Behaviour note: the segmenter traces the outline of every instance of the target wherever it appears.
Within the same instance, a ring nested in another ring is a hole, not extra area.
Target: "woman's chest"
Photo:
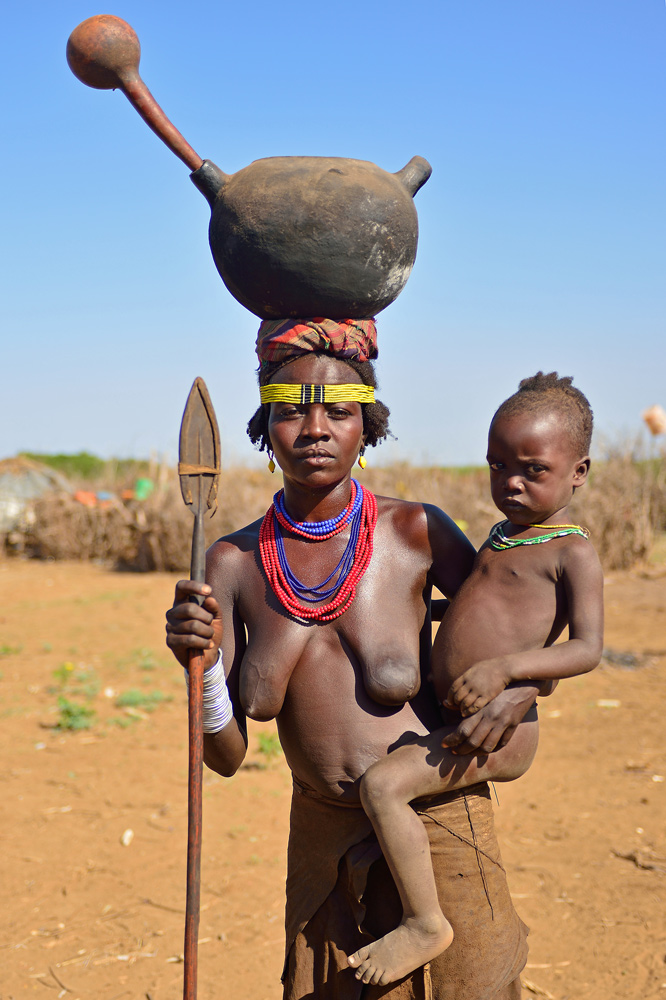
[[[252,718],[265,719],[278,716],[286,698],[314,698],[332,685],[349,700],[366,699],[380,705],[399,705],[414,697],[420,684],[419,639],[425,616],[424,588],[425,578],[413,572],[396,572],[386,559],[374,558],[358,583],[352,603],[344,613],[331,621],[300,620],[282,605],[277,595],[266,584],[263,599],[256,599],[240,607],[247,634],[247,645],[241,666],[240,691],[245,710]]]

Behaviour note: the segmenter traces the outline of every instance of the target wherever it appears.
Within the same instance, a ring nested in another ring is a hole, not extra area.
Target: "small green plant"
[[[275,733],[262,732],[258,734],[258,751],[269,761],[277,758],[281,755],[282,750],[278,735]]]
[[[66,690],[70,693],[82,696],[90,700],[94,698],[99,693],[100,682],[93,669],[82,665],[77,668],[71,661],[65,661],[53,670],[53,676],[61,692]]]
[[[9,644],[0,644],[0,656],[16,655],[22,652],[22,646],[18,645],[14,646]]]
[[[140,708],[147,712],[151,712],[161,703],[172,700],[172,696],[167,695],[160,691],[144,692],[137,689],[131,689],[118,696],[115,702],[116,707],[123,708]]]
[[[65,661],[53,670],[53,677],[58,683],[63,688],[70,683],[75,667],[71,661]]]
[[[144,671],[154,671],[158,665],[151,649],[140,649],[137,654],[139,658],[138,665],[139,670]]]
[[[73,682],[71,687],[72,693],[78,694],[88,699],[93,699],[99,693],[100,687],[100,682],[95,672],[92,668],[82,667],[75,672],[72,679]]]
[[[137,720],[135,717],[123,716],[113,716],[108,719],[108,724],[122,729],[126,729],[135,724]]]
[[[62,730],[76,731],[91,728],[95,715],[94,710],[87,706],[76,703],[61,695],[58,698],[58,708],[59,716],[56,728]]]
[[[160,664],[159,660],[155,655],[152,649],[143,647],[134,650],[128,655],[116,661],[116,666],[124,672],[133,672],[138,669],[143,672],[151,672],[159,668]]]
[[[248,830],[247,826],[242,824],[231,827],[227,832],[227,836],[232,839],[237,839]]]

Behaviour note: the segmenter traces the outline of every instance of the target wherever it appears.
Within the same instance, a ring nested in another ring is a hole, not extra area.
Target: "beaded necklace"
[[[349,504],[334,518],[318,522],[298,522],[291,518],[284,504],[284,489],[279,490],[274,496],[273,503],[276,517],[282,527],[310,540],[323,540],[331,537],[341,531],[361,510],[363,497],[359,483],[352,477],[351,484],[351,495]]]
[[[578,525],[568,524],[555,526],[556,530],[550,531],[546,534],[541,536],[517,539],[507,536],[504,532],[504,526],[510,523],[507,519],[494,525],[489,534],[489,541],[492,548],[499,550],[517,547],[523,545],[532,545],[545,543],[555,538],[576,534],[589,540],[590,534],[588,529]],[[534,524],[529,527],[547,529],[551,526],[539,524]]]
[[[259,534],[259,548],[263,568],[273,591],[284,608],[296,618],[325,622],[335,619],[346,611],[354,599],[357,585],[368,565],[373,552],[373,538],[377,517],[377,503],[374,494],[352,479],[352,496],[348,505],[337,517],[324,522],[296,522],[289,516],[284,505],[283,490],[278,493],[262,521]],[[343,530],[347,525],[351,526],[350,537],[342,557],[332,573],[321,583],[311,586],[304,585],[295,576],[288,565],[282,535],[283,528],[314,542],[322,541]],[[302,601],[312,604],[323,600],[329,602],[317,608],[305,606]],[[326,586],[335,578],[333,586]]]

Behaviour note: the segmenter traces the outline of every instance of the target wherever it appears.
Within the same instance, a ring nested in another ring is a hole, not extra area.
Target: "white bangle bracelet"
[[[209,734],[217,733],[229,723],[233,717],[233,709],[224,674],[222,652],[220,648],[216,663],[210,668],[204,672],[203,685],[203,732]],[[189,692],[189,674],[185,668],[185,679]]]

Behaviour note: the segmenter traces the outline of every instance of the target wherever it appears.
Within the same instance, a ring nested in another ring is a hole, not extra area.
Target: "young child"
[[[603,614],[601,566],[584,528],[569,523],[568,508],[575,490],[584,484],[589,470],[592,412],[585,396],[571,384],[573,379],[540,373],[521,382],[519,390],[499,407],[489,427],[488,458],[492,499],[506,519],[495,525],[476,557],[471,574],[459,589],[437,633],[432,656],[432,678],[448,727],[398,748],[371,766],[361,780],[361,801],[372,822],[401,899],[404,915],[398,928],[347,958],[362,982],[383,985],[400,978],[429,961],[452,943],[455,932],[441,910],[433,877],[427,831],[410,802],[487,780],[513,780],[527,770],[536,750],[539,729],[534,708],[517,727],[510,741],[491,754],[457,755],[446,747],[446,736],[457,725],[451,711],[467,716],[477,712],[512,682],[554,680],[584,673],[597,666],[602,652]],[[568,624],[568,640],[552,645]]]

